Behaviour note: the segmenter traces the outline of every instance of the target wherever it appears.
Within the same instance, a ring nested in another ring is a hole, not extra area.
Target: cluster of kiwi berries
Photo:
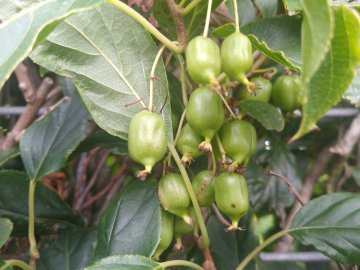
[[[219,172],[205,170],[197,174],[191,182],[200,207],[208,207],[215,203],[218,209],[232,221],[228,231],[238,230],[238,220],[247,213],[249,204],[247,183],[243,175],[243,169],[256,149],[257,137],[255,128],[251,123],[238,116],[228,117],[231,108],[225,102],[228,95],[217,79],[222,71],[230,81],[242,84],[245,88],[240,93],[240,99],[254,99],[267,102],[271,99],[274,104],[284,111],[290,111],[299,108],[300,78],[296,75],[288,75],[280,76],[275,82],[273,87],[270,81],[261,77],[255,77],[249,81],[246,75],[252,67],[253,63],[252,48],[249,39],[243,34],[238,31],[225,38],[220,49],[217,43],[208,37],[198,36],[190,41],[186,50],[186,64],[188,73],[193,81],[199,84],[198,88],[191,93],[186,110],[186,124],[182,127],[176,142],[176,147],[182,155],[183,164],[189,164],[205,152],[214,156],[212,142],[216,141],[218,147],[222,153]],[[160,202],[163,207],[161,218],[161,239],[153,258],[157,259],[170,244],[175,235],[177,249],[181,246],[181,236],[192,231],[198,237],[198,228],[194,210],[191,206],[191,200],[182,176],[178,173],[172,172],[166,174],[159,180],[158,193]],[[128,140],[129,154],[133,160],[143,165],[146,169],[139,173],[138,177],[143,180],[151,171],[153,166],[162,159],[166,152],[167,144],[165,122],[160,115],[150,111],[141,111],[130,122]]]

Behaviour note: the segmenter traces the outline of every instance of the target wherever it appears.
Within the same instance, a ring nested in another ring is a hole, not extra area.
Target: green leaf
[[[345,93],[343,97],[344,98],[348,100],[352,103],[355,104],[359,104],[360,102],[360,69],[359,67],[356,71],[356,75],[347,91]]]
[[[256,8],[253,3],[252,0],[237,0],[238,12],[240,26],[242,26],[255,20],[257,16],[257,12]],[[235,17],[234,14],[234,10],[233,1],[227,1],[225,2],[229,9],[230,13],[231,13],[233,18]]]
[[[344,6],[341,6],[333,9],[333,13],[335,20],[334,36],[331,41],[330,49],[323,60],[315,56],[316,52],[305,54],[304,63],[303,88],[305,92],[304,94],[303,115],[301,124],[299,129],[292,139],[294,140],[299,138],[314,128],[316,121],[321,118],[323,114],[340,100],[345,92],[348,88],[355,75],[355,69],[360,63],[360,46],[359,42],[360,36],[360,20],[359,15]],[[319,29],[315,32],[311,31],[305,22],[303,30],[304,34],[304,49],[313,50],[317,47],[313,47],[315,41],[307,42],[311,36],[318,34]],[[317,65],[318,61],[322,61],[318,69],[315,71],[313,67]],[[314,25],[317,20],[308,22]],[[312,15],[318,17],[318,13]],[[307,58],[313,55],[313,59]],[[315,65],[312,66],[313,60]],[[317,53],[322,54],[322,52]]]
[[[153,11],[154,15],[162,31],[161,32],[165,34],[173,40],[177,40],[177,35],[175,23],[168,7],[165,0],[154,0]],[[207,1],[201,1],[193,10],[184,17],[184,23],[187,30],[189,40],[193,38],[199,34],[203,30],[203,26],[205,21],[207,8]],[[212,5],[212,12],[221,4],[222,0],[213,0]]]
[[[26,131],[22,137],[20,143],[21,156],[28,175],[31,180],[40,181],[42,177],[51,172],[61,169],[70,154],[85,137],[85,131],[88,113],[77,94],[75,94],[71,97],[68,97],[62,104],[57,107],[45,117],[31,125]]]
[[[266,102],[254,100],[244,100],[239,103],[240,109],[248,114],[259,122],[264,128],[268,130],[272,130],[281,131],[284,127],[284,122],[283,117],[281,113],[277,108],[270,104]]]
[[[343,264],[360,264],[360,250],[359,246],[360,240],[360,213],[359,209],[360,199],[360,195],[352,193],[332,193],[334,194],[325,195],[311,201],[302,208],[296,215],[288,232],[298,241],[305,245],[312,245],[318,250],[335,260]]]
[[[25,173],[14,171],[0,171],[0,216],[10,218],[14,224],[14,234],[27,235],[28,213],[28,202],[29,180]],[[35,196],[35,212],[37,229],[39,230],[56,223],[72,224],[80,226],[83,226],[83,219],[77,214],[76,214],[70,206],[61,200],[57,194],[49,189],[39,182],[36,187]]]
[[[277,12],[278,2],[277,0],[254,0],[254,4],[257,6],[263,17],[271,17],[275,16],[276,12]]]
[[[108,3],[97,8],[71,16],[62,23],[58,27],[31,55],[32,59],[40,65],[58,74],[72,78],[84,102],[96,123],[103,129],[113,135],[126,139],[130,120],[135,114],[143,109],[142,103],[147,106],[149,98],[149,83],[150,73],[158,48],[148,32],[133,19],[123,12]],[[156,78],[154,85],[154,104],[157,112],[161,109],[168,95],[168,89],[165,69],[162,61],[160,61],[155,72]],[[167,125],[168,139],[172,140],[171,110],[168,101],[163,108],[162,113]],[[144,99],[134,104],[132,104],[140,99]]]
[[[9,238],[13,229],[13,224],[10,219],[4,218],[0,218],[0,248],[4,245]]]
[[[172,112],[176,114],[179,118],[180,117],[185,107],[184,106],[182,96],[181,82],[171,73],[169,71],[167,74],[169,85],[170,98],[171,104],[171,108]]]
[[[207,224],[207,228],[211,244],[210,249],[211,252],[216,265],[216,269],[221,270],[235,269],[239,261],[237,252],[238,252],[237,248],[236,235],[232,233],[225,233],[224,227],[214,215],[209,220]]]
[[[51,240],[46,243],[46,246],[39,249],[41,256],[37,263],[37,270],[83,270],[91,261],[93,250],[93,244],[96,239],[96,231],[85,228],[71,227],[70,228],[61,233],[55,241]]]
[[[159,263],[155,262],[149,258],[137,255],[124,255],[120,256],[112,256],[102,259],[93,265],[84,269],[87,270],[120,270],[118,269],[125,270],[165,270]]]
[[[155,250],[160,238],[160,208],[156,190],[156,183],[148,178],[144,183],[134,179],[123,192],[116,197],[100,219],[97,238],[97,243],[94,255],[94,261],[111,255],[120,254],[136,254],[150,257]]]
[[[32,50],[38,36],[41,35],[41,31],[47,26],[66,17],[71,14],[91,7],[104,1],[102,0],[47,0],[23,10],[15,16],[0,25],[0,40],[2,40],[2,52],[0,55],[0,89],[16,67]]]
[[[302,10],[302,6],[300,0],[282,0],[283,3],[286,11],[289,16],[293,15],[301,11]]]
[[[0,0],[0,7],[1,5],[0,14],[0,20],[3,21],[7,20],[13,16],[14,15],[18,13],[22,10],[29,7],[33,4],[34,4],[34,0]],[[36,2],[40,2],[45,0],[39,0]]]
[[[128,150],[127,141],[115,136],[113,136],[103,130],[99,130],[85,139],[80,144],[74,152],[73,155],[76,155],[82,152],[87,152],[94,148],[99,146],[100,147],[109,151],[114,154],[121,155],[126,155],[128,154]]]
[[[4,152],[0,152],[0,166],[4,165],[6,163],[10,160],[20,155],[20,150],[18,146],[16,146]]]
[[[292,17],[286,16],[275,17],[262,19],[248,24],[241,28],[241,31],[248,36],[251,41],[254,48],[257,49],[274,61],[295,70],[300,70],[301,64],[301,50],[300,46],[301,42],[301,37],[300,33],[301,25],[301,18],[296,16]]]
[[[233,23],[229,23],[220,26],[214,29],[211,33],[213,37],[220,38],[224,39],[225,38],[234,32],[235,32],[235,25]]]

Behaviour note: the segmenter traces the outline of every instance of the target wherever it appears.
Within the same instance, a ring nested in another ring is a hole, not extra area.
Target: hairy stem
[[[160,263],[160,266],[164,268],[175,266],[185,266],[198,270],[202,270],[204,269],[200,266],[192,262],[183,260],[170,260],[172,261],[168,261]]]
[[[235,21],[236,32],[240,32],[239,21],[238,8],[237,4],[237,0],[233,0],[234,9]]]
[[[165,48],[165,45],[161,47],[157,54],[153,63],[152,68],[150,74],[149,92],[150,97],[149,100],[149,104],[148,109],[149,111],[153,111],[153,96],[154,88],[155,72],[157,65]]]
[[[143,26],[146,30],[154,36],[170,50],[175,53],[179,54],[183,52],[184,48],[184,47],[170,40],[159,31],[149,22],[142,16],[130,7],[124,3],[116,0],[108,0],[106,1],[115,6],[130,16]]]
[[[194,191],[192,187],[191,182],[184,166],[181,161],[179,156],[173,144],[169,143],[168,142],[168,147],[177,165],[184,180],[185,185],[190,196],[192,204],[194,208],[198,223],[204,240],[203,246],[205,247],[209,246],[210,242],[208,235],[203,217]]]
[[[40,254],[37,248],[37,245],[35,235],[35,209],[34,200],[35,194],[36,182],[35,180],[31,180],[29,186],[29,196],[28,201],[29,215],[28,236],[30,244],[30,256],[33,261],[35,261],[40,258]]]

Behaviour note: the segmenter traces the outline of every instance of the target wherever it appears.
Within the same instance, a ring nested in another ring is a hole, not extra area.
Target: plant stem
[[[148,110],[151,111],[153,111],[153,97],[154,87],[155,73],[156,67],[158,63],[160,58],[161,58],[161,55],[165,48],[165,45],[163,45],[158,52],[153,63],[152,68],[150,74],[149,94],[150,94]]]
[[[180,67],[180,74],[181,82],[182,98],[184,106],[186,107],[188,103],[188,99],[186,85],[186,75],[184,65],[184,60],[183,62],[178,55],[177,59],[179,63]]]
[[[222,160],[222,161],[226,161],[226,153],[224,149],[221,141],[218,134],[214,135],[216,136],[216,141],[218,145]]]
[[[178,5],[179,8],[181,8],[186,4],[187,0],[181,0],[181,1]]]
[[[29,186],[29,193],[28,204],[29,210],[29,219],[28,236],[30,244],[30,257],[35,260],[39,258],[40,256],[37,246],[35,235],[35,209],[34,200],[35,194],[36,182],[35,180],[31,180]]]
[[[197,270],[202,270],[204,269],[200,266],[192,262],[183,260],[170,260],[172,261],[168,261],[160,263],[161,267],[166,268],[166,267],[179,266],[185,266],[190,267]]]
[[[107,2],[115,6],[127,14],[134,19],[139,23],[150,33],[154,36],[170,50],[175,53],[179,54],[183,52],[184,48],[183,46],[178,45],[178,43],[170,40],[160,32],[149,22],[142,16],[130,7],[124,3],[116,0],[107,0]]]
[[[233,0],[234,9],[235,21],[236,32],[240,32],[239,23],[239,18],[238,11],[237,0]]]
[[[283,230],[273,235],[266,240],[260,245],[257,247],[251,252],[245,258],[239,265],[236,269],[237,270],[244,270],[247,265],[260,251],[273,242],[278,239],[282,237],[288,233],[290,231],[288,230]]]
[[[0,270],[5,270],[10,267],[12,266],[16,266],[22,269],[27,270],[33,270],[29,265],[20,260],[6,260],[4,265],[0,268]]]
[[[203,37],[207,37],[209,28],[210,20],[211,12],[212,4],[212,0],[208,0],[207,14],[206,17],[205,25],[203,35]]]
[[[212,175],[215,176],[216,174],[216,160],[215,156],[214,151],[211,151],[212,165]]]
[[[191,12],[202,0],[193,0],[190,4],[185,7],[181,14],[183,15],[181,16],[185,16]]]
[[[188,175],[184,166],[181,161],[179,156],[174,146],[170,143],[168,143],[168,147],[177,165],[184,180],[185,185],[190,196],[195,212],[198,222],[204,241],[203,245],[206,247],[209,246],[210,242],[208,235],[203,217],[201,213],[200,207],[197,200]]]
[[[215,90],[222,100],[225,106],[228,110],[232,117],[232,118],[236,118],[235,114],[234,113],[225,99],[221,93],[217,90]]]

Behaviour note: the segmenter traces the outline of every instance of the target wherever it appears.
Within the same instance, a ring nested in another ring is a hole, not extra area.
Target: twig
[[[184,22],[184,19],[182,15],[181,16],[181,11],[178,7],[178,5],[173,1],[175,0],[166,0],[166,2],[168,6],[172,17],[175,23],[178,40],[179,43],[183,46],[185,46],[187,42],[187,34]]]
[[[226,220],[217,207],[214,203],[211,205],[214,212],[216,216],[221,223],[228,228],[229,227],[232,225]]]
[[[271,171],[273,170],[268,170],[266,173],[266,174],[275,176],[276,177],[281,180],[288,185],[289,189],[289,190],[296,198],[299,203],[303,206],[305,203],[301,196],[296,189],[296,188],[292,182],[284,176],[275,172]]]
[[[79,199],[78,200],[76,206],[75,204],[75,209],[79,211],[80,210],[83,208],[83,204],[92,187],[93,187],[97,180],[100,172],[104,165],[109,153],[105,153],[97,164],[96,168],[89,182],[82,193],[81,194]]]
[[[103,198],[103,196],[107,194],[113,187],[117,181],[123,179],[123,177],[127,171],[128,166],[128,162],[124,162],[122,167],[119,173],[112,177],[109,183],[105,187],[105,188],[98,193],[87,201],[86,201],[82,207],[82,209],[88,208],[89,207],[93,204],[99,200]]]
[[[247,77],[252,76],[255,71],[264,64],[267,59],[267,57],[263,54],[261,54],[254,63],[251,69],[247,75]]]
[[[338,154],[342,156],[347,157],[351,152],[356,143],[358,143],[360,139],[360,112],[353,120],[349,128],[346,132],[344,136],[339,140],[335,146],[330,149],[331,152],[334,153]]]
[[[34,120],[36,117],[39,109],[41,108],[45,101],[47,94],[51,88],[53,84],[53,80],[49,77],[45,77],[42,81],[39,87],[36,92],[36,96],[32,103],[28,103],[24,111],[19,118],[17,122],[10,132],[7,135],[1,147],[1,151],[6,151],[10,149],[18,143],[20,135]]]
[[[30,60],[25,60],[17,66],[14,72],[15,72],[18,82],[19,87],[23,93],[25,100],[27,103],[31,103],[35,101],[36,97],[36,91],[40,85],[41,83],[41,79],[36,67]]]

